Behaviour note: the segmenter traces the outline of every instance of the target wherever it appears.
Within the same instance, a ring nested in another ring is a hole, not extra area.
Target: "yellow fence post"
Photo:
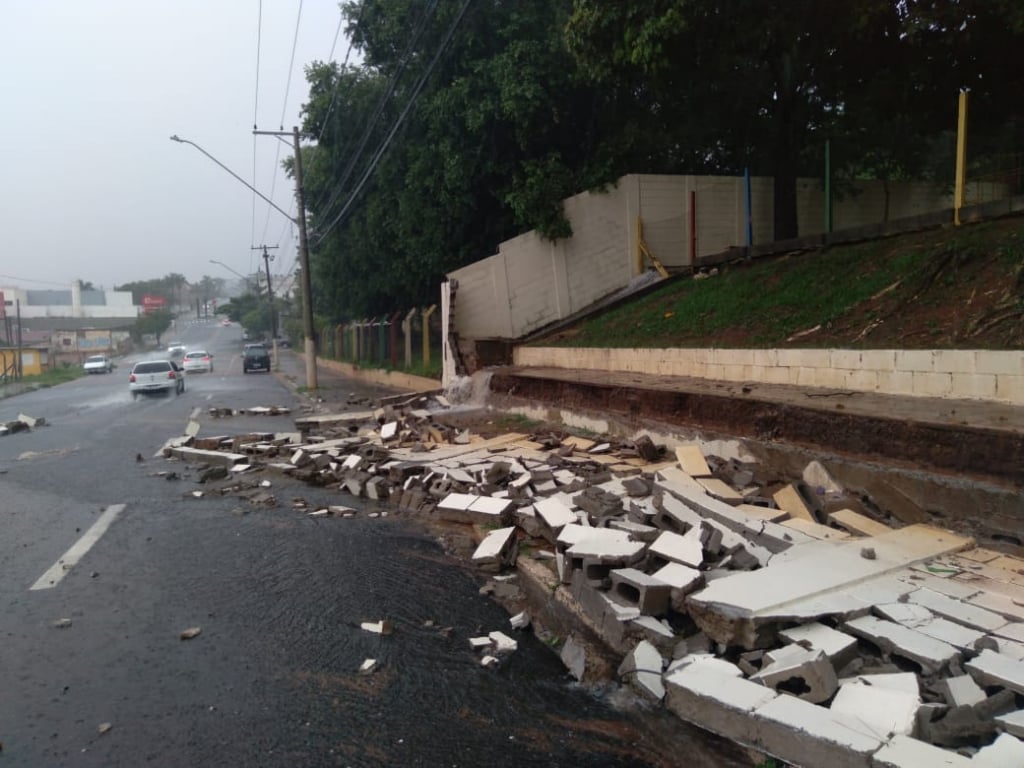
[[[963,206],[966,169],[966,138],[967,104],[968,95],[966,90],[961,90],[959,94],[958,111],[958,125],[956,155],[956,172],[954,202],[954,223],[957,227],[961,224],[960,217],[960,210]]]
[[[424,370],[429,369],[430,361],[430,348],[429,321],[430,317],[438,306],[435,304],[422,311],[422,340],[423,362]]]

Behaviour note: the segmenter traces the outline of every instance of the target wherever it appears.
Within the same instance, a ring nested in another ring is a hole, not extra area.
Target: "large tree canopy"
[[[1022,146],[1019,91],[1024,82],[1017,49],[1024,40],[1024,4],[1011,0],[732,0],[431,0],[351,0],[343,5],[350,35],[363,56],[360,66],[315,62],[306,69],[310,87],[304,129],[319,140],[303,154],[317,312],[335,319],[375,315],[434,300],[443,273],[494,252],[500,241],[533,228],[552,240],[572,234],[560,206],[564,197],[611,183],[625,173],[740,173],[745,169],[775,178],[776,236],[796,234],[796,178],[818,174],[825,141],[833,141],[835,166],[848,174],[898,178],[952,175],[949,145],[958,88],[971,88],[976,119],[971,144],[992,153]]]

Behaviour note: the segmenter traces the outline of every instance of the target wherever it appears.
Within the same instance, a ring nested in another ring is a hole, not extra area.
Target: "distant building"
[[[75,280],[69,290],[25,290],[14,287],[0,287],[0,296],[3,300],[2,322],[0,326],[0,345],[15,346],[19,340],[23,346],[39,346],[49,350],[49,362],[78,364],[88,355],[100,353],[112,354],[125,351],[130,344],[130,333],[141,312],[141,308],[133,304],[131,291],[82,290],[81,281]]]

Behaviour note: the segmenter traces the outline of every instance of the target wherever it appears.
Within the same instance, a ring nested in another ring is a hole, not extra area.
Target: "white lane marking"
[[[56,563],[52,566],[30,587],[30,591],[54,588],[91,548],[106,531],[116,518],[125,508],[125,504],[116,504],[108,507],[79,540],[72,545]]]

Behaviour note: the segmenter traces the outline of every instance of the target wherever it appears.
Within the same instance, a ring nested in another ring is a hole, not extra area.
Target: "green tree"
[[[136,340],[140,340],[145,335],[154,335],[159,346],[161,337],[167,330],[170,327],[173,317],[170,311],[166,309],[159,309],[140,316],[137,320],[133,331],[133,335]]]

